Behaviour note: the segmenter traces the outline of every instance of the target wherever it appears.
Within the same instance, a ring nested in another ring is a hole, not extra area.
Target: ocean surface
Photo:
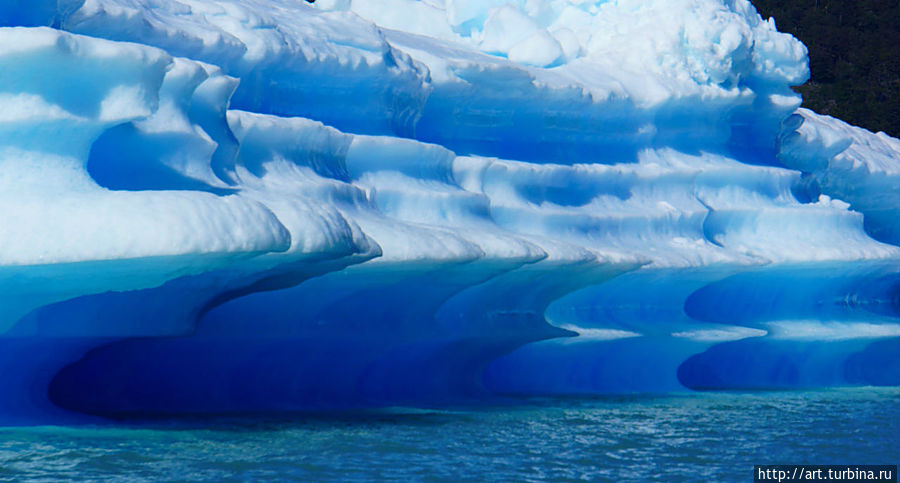
[[[171,480],[304,480],[500,480],[751,481],[753,464],[897,464],[900,460],[900,388],[856,388],[792,392],[738,393],[698,393],[685,395],[523,400],[510,405],[456,410],[387,409],[358,413],[170,419],[147,422],[118,422],[80,427],[0,428],[0,481],[67,479],[100,481]]]

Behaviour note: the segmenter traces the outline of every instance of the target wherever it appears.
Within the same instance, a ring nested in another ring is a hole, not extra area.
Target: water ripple
[[[374,412],[305,416],[186,419],[76,428],[49,427],[0,429],[0,481],[42,481],[63,479],[103,481],[177,480],[184,481],[273,479],[362,481],[377,480],[468,480],[579,481],[589,480],[666,481],[677,479],[749,480],[754,464],[795,463],[838,464],[896,464],[900,453],[900,388],[861,388],[798,392],[731,394],[699,394],[659,397],[527,400],[514,407],[469,409],[462,411],[387,410]]]

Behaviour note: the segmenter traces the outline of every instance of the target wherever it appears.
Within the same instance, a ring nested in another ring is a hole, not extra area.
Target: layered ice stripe
[[[887,354],[895,346],[900,329],[896,303],[897,263],[890,261],[782,264],[752,268],[730,266],[639,270],[622,275],[599,286],[583,289],[554,301],[545,315],[554,324],[580,333],[577,338],[549,340],[524,346],[494,362],[485,372],[485,384],[494,391],[510,394],[576,394],[656,392],[690,389],[758,389],[861,385],[896,385],[900,379],[897,364]]]
[[[616,163],[631,160],[646,145],[677,145],[685,149],[730,150],[763,164],[772,164],[777,123],[799,105],[799,98],[787,88],[806,78],[805,47],[761,18],[747,1],[684,0],[677,2],[575,2],[568,0],[532,2],[436,2],[400,0],[386,4],[361,0],[320,2],[313,6],[292,0],[212,1],[91,0],[61,5],[52,18],[63,29],[95,36],[155,45],[174,54],[221,65],[227,74],[242,78],[233,100],[235,107],[259,112],[310,117],[350,132],[399,135],[441,144],[461,154],[483,154],[517,159]],[[5,14],[5,23],[23,21],[14,14]]]
[[[171,77],[180,75],[177,69],[167,72],[173,58],[156,49],[74,36],[51,29],[0,29],[0,65],[0,96],[4,107],[0,116],[0,183],[3,187],[0,215],[3,272],[9,288],[3,292],[5,308],[0,326],[5,331],[31,309],[78,294],[154,286],[173,278],[262,253],[288,249],[291,236],[269,209],[248,199],[193,191],[110,191],[99,186],[89,174],[89,160],[93,142],[105,131],[145,118],[158,109]],[[198,137],[195,126],[183,121],[181,133],[175,116],[171,131],[186,138]],[[128,152],[112,152],[107,164],[130,157]],[[191,85],[179,94],[190,98]],[[126,273],[139,269],[142,275],[130,277]]]
[[[109,39],[138,42],[159,47],[175,55],[203,61],[222,67],[227,74],[242,78],[232,102],[236,108],[282,115],[304,115],[354,132],[410,134],[429,90],[426,71],[417,63],[392,47],[374,25],[354,15],[324,13],[304,3],[291,0],[211,1],[87,0],[77,9],[60,10],[60,27],[75,32]]]
[[[802,110],[788,118],[800,101],[788,88],[807,76],[803,45],[762,20],[747,1],[607,2],[543,1],[516,2],[319,0],[315,5],[284,0],[220,1],[85,0],[0,6],[0,25],[54,26],[89,36],[47,28],[0,28],[0,217],[2,312],[0,323],[0,422],[38,422],[81,414],[190,413],[467,403],[513,394],[571,394],[899,383],[894,204],[890,178],[898,142]]]
[[[59,275],[67,265],[48,260],[40,266],[22,263],[7,267],[10,302],[18,311],[5,312],[13,323],[25,312],[31,312],[7,330],[6,351],[15,355],[39,347],[34,356],[7,360],[21,376],[5,380],[5,405],[10,412],[46,407],[34,402],[33,384],[46,387],[54,372],[92,346],[108,342],[111,338],[188,334],[196,331],[196,320],[212,308],[244,294],[293,286],[310,277],[382,254],[385,268],[354,275],[340,285],[350,296],[361,290],[360,300],[376,301],[365,293],[389,293],[391,271],[416,281],[399,287],[422,287],[421,277],[428,274],[447,279],[431,298],[420,293],[425,308],[484,278],[546,257],[545,251],[490,224],[484,196],[465,192],[452,184],[452,152],[409,141],[348,136],[306,119],[283,119],[234,111],[226,118],[224,109],[206,104],[211,99],[225,99],[232,82],[226,78],[215,84],[227,94],[192,97],[216,70],[205,65],[172,59],[156,50],[131,46],[125,54],[154,54],[160,59],[155,85],[144,89],[151,101],[139,115],[114,119],[92,134],[93,146],[86,142],[78,156],[71,156],[71,167],[84,181],[70,195],[77,202],[91,201],[91,195],[110,198],[133,196],[152,206],[156,200],[207,199],[211,206],[239,202],[263,209],[257,220],[241,220],[212,211],[204,214],[204,222],[241,232],[272,219],[282,237],[280,244],[267,252],[230,254],[226,263],[192,251],[190,243],[166,257],[138,252],[119,257],[111,251],[98,261],[85,255],[74,270],[95,284],[87,284]],[[396,172],[413,183],[426,182],[418,189],[396,194],[379,203],[366,195],[380,184],[379,172]],[[54,174],[49,168],[20,157],[10,159],[35,180],[33,184],[16,186],[51,206],[53,199],[38,184],[41,174]],[[48,42],[107,46],[112,44],[48,30],[15,31],[18,43],[34,35]],[[153,227],[156,236],[165,236],[187,225],[197,230],[199,223],[178,223],[175,217]],[[485,258],[493,260],[486,268],[452,272],[447,268]],[[135,251],[128,239],[107,230],[108,241]],[[419,211],[391,207],[417,198],[426,202]],[[27,225],[8,225],[12,236],[33,235]],[[349,319],[355,305],[345,303],[335,316],[338,321]],[[244,334],[232,333],[225,350],[231,355]],[[121,214],[140,223],[141,212],[126,205]],[[68,238],[66,250],[96,250]],[[423,313],[385,299],[383,307],[406,307],[408,316]],[[383,249],[360,230],[360,224],[380,238]],[[195,235],[227,238],[231,234],[200,230]],[[96,280],[98,271],[117,283],[104,286]],[[536,326],[539,338],[555,332]],[[14,140],[27,147],[27,131]],[[156,277],[147,267],[161,271],[170,277]],[[429,219],[402,222],[412,214]],[[218,149],[240,143],[244,150]],[[50,70],[57,79],[68,74]],[[117,219],[101,218],[116,227]],[[29,253],[8,251],[23,258]],[[248,331],[246,318],[239,329]],[[396,213],[396,222],[384,216]],[[16,290],[27,296],[15,299]],[[214,334],[230,334],[226,328]],[[34,277],[35,284],[22,283]],[[359,178],[360,186],[349,184]]]
[[[782,147],[779,158],[785,165],[803,172],[804,190],[811,196],[825,195],[848,202],[853,210],[864,213],[866,230],[873,238],[896,245],[900,242],[900,226],[897,222],[900,205],[900,185],[897,178],[900,173],[900,140],[891,137],[882,132],[876,133],[852,126],[832,117],[819,115],[806,109],[800,109],[787,121],[780,142]]]

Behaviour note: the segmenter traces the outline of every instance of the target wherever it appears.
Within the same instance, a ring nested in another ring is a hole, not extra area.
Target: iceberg
[[[743,0],[389,0],[176,0],[40,0],[0,5],[0,369],[0,425],[108,416],[471,404],[524,396],[900,384],[900,222],[900,141],[800,108],[800,97],[789,88],[808,78],[806,48]]]

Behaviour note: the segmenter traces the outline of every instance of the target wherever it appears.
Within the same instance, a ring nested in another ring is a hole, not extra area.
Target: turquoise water
[[[570,480],[599,479],[672,481],[701,479],[751,481],[753,464],[799,463],[834,464],[897,464],[900,459],[900,388],[861,388],[813,391],[737,394],[695,394],[659,397],[523,400],[512,406],[457,410],[424,410],[392,409],[361,413],[170,420],[139,423],[118,423],[77,428],[45,427],[0,429],[0,480],[80,479],[95,480],[246,480],[269,479],[310,480]]]

